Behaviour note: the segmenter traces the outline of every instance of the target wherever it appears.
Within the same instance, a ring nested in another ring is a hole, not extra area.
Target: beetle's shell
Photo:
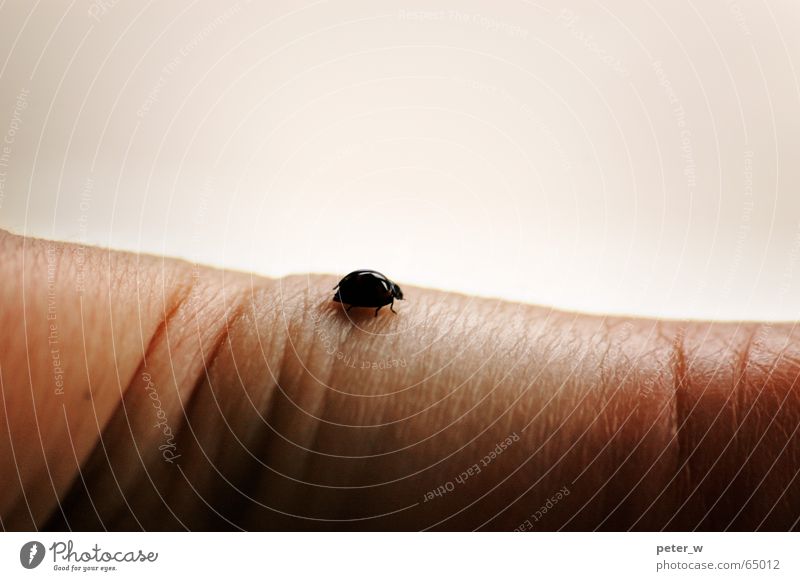
[[[392,303],[395,297],[394,284],[384,275],[376,271],[368,270],[361,270],[352,272],[344,277],[337,286],[338,290],[333,298],[334,301],[357,307],[381,307]]]

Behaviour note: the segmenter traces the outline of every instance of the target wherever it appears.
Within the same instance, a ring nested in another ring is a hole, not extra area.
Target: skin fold
[[[312,275],[272,279],[196,266],[186,262],[31,239],[1,232],[0,345],[0,516],[4,530],[796,530],[800,516],[800,407],[798,331],[795,324],[685,322],[593,316],[404,286],[406,301],[397,304],[398,315],[357,308],[347,314],[331,298],[338,276]]]

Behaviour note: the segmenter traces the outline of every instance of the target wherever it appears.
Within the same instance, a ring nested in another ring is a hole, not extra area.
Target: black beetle
[[[394,299],[404,300],[402,291],[398,285],[390,280],[385,275],[373,270],[358,270],[345,275],[333,290],[338,289],[334,296],[333,301],[348,305],[347,311],[354,307],[375,307],[375,317],[383,306],[390,305],[390,310],[396,314],[393,308]]]

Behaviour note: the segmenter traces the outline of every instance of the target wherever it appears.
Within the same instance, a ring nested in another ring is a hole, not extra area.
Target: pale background
[[[799,319],[800,308],[800,8],[795,1],[572,2],[568,3],[431,1],[411,3],[367,1],[311,2],[189,2],[10,0],[0,3],[0,140],[0,227],[31,235],[167,255],[270,275],[312,271],[343,274],[357,268],[376,268],[400,282],[596,312],[727,319]]]

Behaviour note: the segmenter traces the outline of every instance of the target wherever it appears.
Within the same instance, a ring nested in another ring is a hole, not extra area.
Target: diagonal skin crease
[[[731,520],[724,530],[727,531],[744,510],[747,505],[752,499],[767,478],[769,474],[778,462],[782,454],[784,453],[800,427],[800,423],[797,423],[791,433],[784,431],[786,438],[786,443],[780,453],[776,454],[775,458],[769,468],[738,511]],[[764,523],[774,510],[777,505],[792,485],[798,474],[797,470],[792,479],[788,483],[771,508],[764,516],[755,530],[760,530]],[[749,461],[775,421],[775,416],[773,416],[770,423],[764,431],[754,447],[747,456],[745,462]],[[784,406],[791,392],[796,387],[798,377],[795,377],[789,389],[781,402],[780,408]],[[745,465],[744,461],[723,492],[727,491],[741,472]],[[778,364],[783,355],[779,354],[769,372],[770,379],[774,371],[778,368]],[[798,521],[796,520],[789,530],[795,530]],[[712,507],[716,505],[716,501]]]
[[[244,302],[237,299],[224,318],[224,323],[217,332],[211,347],[206,354],[200,346],[200,355],[203,360],[202,370],[193,384],[189,393],[189,397],[184,401],[179,399],[184,419],[176,431],[176,441],[180,436],[188,433],[197,445],[203,456],[212,466],[217,473],[221,475],[218,469],[214,466],[215,458],[210,458],[198,438],[191,424],[191,419],[196,412],[198,394],[206,384],[213,390],[210,372],[219,356],[224,345],[229,343],[231,329],[243,316],[246,306]],[[185,472],[181,469],[181,473],[192,490],[203,503],[207,505],[207,502],[191,483]],[[167,497],[171,494],[180,483],[177,479],[172,482],[167,491]],[[195,320],[199,321],[199,309],[195,309]],[[235,488],[235,484],[225,479],[228,484]],[[215,403],[219,406],[215,396]]]
[[[761,386],[753,402],[740,420],[736,419],[740,409],[744,409],[745,405],[744,400],[745,396],[743,378],[739,371],[740,363],[744,361],[744,369],[748,368],[748,362],[752,361],[753,339],[757,333],[757,326],[743,343],[741,350],[734,358],[733,365],[735,376],[732,389],[725,401],[726,406],[730,402],[732,423],[736,428],[734,434],[727,442],[724,447],[717,455],[710,467],[706,468],[699,481],[693,484],[687,475],[687,491],[692,488],[681,505],[677,507],[676,514],[685,507],[689,499],[697,493],[723,455],[735,441],[735,437],[741,427],[741,423],[747,419],[755,408],[758,400],[764,392],[764,386],[770,380],[780,358],[776,359],[768,372],[766,380]],[[695,524],[692,530],[697,530],[730,487],[756,449],[753,448],[723,491]],[[706,430],[700,440],[688,454],[684,464],[688,467],[692,458],[719,419],[722,410],[720,409],[715,416],[710,426]],[[697,401],[687,415],[691,415],[698,406]],[[758,440],[759,444],[765,433]],[[726,530],[732,524],[728,523]],[[706,392],[708,385],[702,392]]]
[[[756,338],[760,329],[761,328],[756,326],[751,331],[742,346],[737,363],[736,376],[734,386],[734,395],[732,408],[733,422],[738,427],[743,420],[739,420],[740,410],[745,408],[745,402],[746,396],[745,389],[747,385],[748,372],[752,364],[751,355],[756,342]]]
[[[134,383],[147,368],[148,357],[153,355],[158,347],[166,337],[169,324],[176,317],[186,300],[190,297],[195,284],[194,278],[192,282],[183,285],[175,294],[172,305],[163,311],[163,316],[157,327],[151,336],[142,354],[140,361],[125,384],[120,398],[98,436],[91,451],[86,457],[84,466],[102,450],[106,450],[105,443],[109,429],[117,424],[117,419],[123,416],[128,424],[128,428],[131,439],[135,442],[133,431],[128,420],[128,414],[125,401],[128,397]],[[62,501],[69,498],[75,493],[80,493],[78,478],[79,467],[62,497]],[[54,508],[44,521],[50,525],[57,516]],[[110,518],[114,522],[120,515],[120,511],[124,511],[125,507],[120,506]],[[158,491],[145,466],[144,471],[153,489]],[[145,463],[139,451],[139,447],[134,445],[142,467]],[[168,510],[173,513],[160,494],[159,496]],[[113,468],[109,461],[108,466],[113,474]],[[66,522],[68,516],[64,515]],[[173,514],[178,521],[177,516]]]
[[[752,351],[755,343],[753,339],[757,334],[758,328],[757,326],[742,344],[741,351],[737,351],[732,364],[735,376],[732,390],[725,400],[725,404],[731,403],[732,424],[736,426],[736,431],[716,457],[697,483],[693,484],[688,471],[688,467],[692,458],[700,447],[702,441],[706,439],[713,426],[719,419],[722,410],[718,411],[713,420],[710,427],[706,429],[699,442],[689,451],[689,445],[685,446],[687,454],[682,466],[687,468],[684,472],[686,485],[684,494],[686,498],[681,505],[677,507],[670,523],[686,505],[689,499],[697,493],[722,456],[734,442],[734,438],[741,426],[740,422],[744,422],[756,406],[756,402],[764,392],[764,385],[770,380],[780,358],[778,356],[768,371],[767,376],[754,401],[748,408],[741,420],[736,420],[739,408],[744,408],[744,400],[745,395],[743,391],[743,377],[739,372],[742,361],[745,369],[749,367],[748,362],[752,362]],[[743,463],[723,491],[695,524],[692,530],[697,530],[713,509],[718,503],[723,494],[729,489],[735,479],[744,467]],[[686,416],[679,426],[679,431],[698,407],[699,400],[686,412]],[[753,447],[744,462],[747,462],[754,454],[757,447]],[[765,435],[765,432],[758,441],[759,444]],[[707,384],[702,393],[709,389]],[[732,521],[726,527],[726,531],[730,526]],[[773,418],[769,425],[775,420]],[[684,385],[688,387],[688,382]],[[766,478],[766,474],[762,481]]]
[[[168,341],[168,332],[170,324],[178,315],[192,293],[196,283],[195,279],[191,277],[191,283],[182,287],[176,294],[173,305],[169,309],[164,311],[164,315],[143,353],[141,361],[134,372],[116,409],[113,418],[120,414],[125,418],[129,433],[144,473],[152,488],[156,493],[164,506],[182,527],[186,528],[179,517],[174,513],[154,482],[141,453],[129,421],[125,401],[127,395],[136,379],[141,376],[148,366],[148,355],[154,355],[159,346]],[[112,522],[116,522],[124,509],[121,505],[110,517]],[[109,422],[103,432],[102,437],[112,422]],[[138,521],[138,517],[134,514],[134,518]]]
[[[682,326],[675,335],[672,344],[672,370],[675,399],[675,408],[673,416],[674,422],[674,432],[676,436],[676,452],[674,456],[676,462],[673,473],[679,476],[676,483],[679,489],[684,485],[688,486],[691,476],[689,463],[683,461],[684,454],[688,451],[688,445],[683,440],[685,436],[683,436],[686,419],[681,416],[686,406],[686,391],[688,387],[688,373],[686,357],[685,336],[685,330]]]
[[[737,429],[696,487],[699,487],[708,476],[721,457],[734,442],[735,437],[745,422],[756,407],[758,401],[764,393],[764,388],[772,379],[774,372],[780,368],[780,363],[788,343],[781,348],[766,372],[766,377],[763,381],[757,395],[740,420],[735,419],[740,408],[745,409],[745,401],[746,374],[747,370],[756,365],[753,361],[752,355],[753,349],[760,343],[754,339],[758,336],[759,327],[755,327],[743,344],[742,351],[737,361],[737,375],[732,396],[733,404],[732,408],[733,423]],[[728,491],[751,458],[767,434],[769,429],[773,424],[777,416],[773,415],[770,421],[727,485],[714,502],[707,510],[697,525],[699,527],[703,520],[707,518],[724,494]],[[790,435],[785,429],[783,433],[787,441],[783,448],[776,457],[772,464],[748,498],[724,530],[728,530],[744,509],[747,503],[751,500],[774,466],[800,426],[796,426]],[[779,410],[783,407],[797,381],[796,377],[780,404]],[[769,512],[762,521],[767,519]]]
[[[180,389],[177,389],[178,404],[182,412],[182,416],[175,430],[176,442],[188,426],[193,438],[198,441],[189,423],[190,411],[196,399],[196,394],[207,378],[208,370],[213,364],[221,348],[228,336],[230,325],[236,321],[241,314],[240,304],[233,308],[232,317],[225,316],[225,323],[217,330],[207,357],[204,354],[202,345],[199,346],[199,354],[203,359],[203,368],[189,390],[189,396],[185,401],[180,398]],[[147,369],[147,355],[153,353],[161,344],[166,344],[170,353],[169,329],[172,323],[183,309],[191,304],[191,300],[195,295],[194,291],[198,284],[198,278],[190,277],[191,282],[183,286],[177,294],[173,307],[167,312],[150,341],[143,357],[142,362],[133,377],[132,381]],[[175,480],[167,489],[164,494],[157,488],[144,462],[142,463],[144,472],[162,503],[181,526],[188,530],[186,526],[170,507],[167,498],[172,488],[177,484]],[[208,304],[212,299],[194,307],[195,322],[199,320],[199,314],[203,306]],[[173,360],[170,354],[169,360],[173,378],[175,379]],[[136,445],[137,452],[141,460],[141,455]]]

